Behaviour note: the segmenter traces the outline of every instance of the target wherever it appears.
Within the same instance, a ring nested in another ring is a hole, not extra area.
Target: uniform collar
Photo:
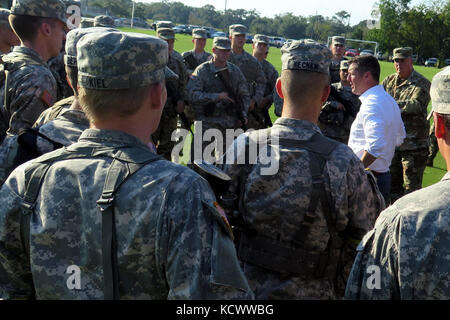
[[[42,58],[34,49],[26,47],[20,46],[15,46],[11,52],[18,53],[30,56],[32,59],[45,65],[47,65],[47,64]]]
[[[133,136],[121,131],[110,130],[92,129],[88,129],[83,131],[79,139],[79,141],[95,143],[100,143],[107,146],[112,147],[123,147],[125,146],[130,147],[130,146],[142,148],[148,151],[148,147],[143,143],[137,137]]]

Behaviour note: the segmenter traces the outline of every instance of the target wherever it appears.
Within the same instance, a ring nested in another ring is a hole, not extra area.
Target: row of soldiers
[[[33,158],[26,146],[35,144],[41,151],[58,149],[19,167],[12,172],[0,190],[0,297],[5,298],[77,299],[120,298],[165,299],[277,299],[333,299],[342,297],[359,240],[372,228],[384,204],[375,183],[358,158],[347,146],[324,137],[316,123],[329,94],[331,54],[329,49],[313,41],[295,41],[282,48],[282,74],[275,86],[283,101],[282,116],[271,127],[242,135],[233,142],[234,161],[220,166],[239,198],[239,213],[231,228],[229,223],[230,215],[221,207],[207,182],[191,170],[163,159],[152,150],[161,146],[161,138],[156,139],[168,106],[170,86],[181,78],[169,68],[172,29],[158,28],[159,39],[145,35],[120,32],[114,28],[101,27],[73,30],[67,34],[64,59],[67,74],[74,96],[49,108],[41,115],[42,125],[7,137],[5,141],[14,163],[18,157]],[[250,95],[248,81],[237,66],[228,62],[234,43],[226,38],[215,38],[212,59],[195,68],[187,86],[189,91],[200,95],[199,102],[192,104],[196,122],[202,114],[206,122],[223,112],[233,120],[233,127],[250,124],[251,113],[261,101]],[[16,0],[11,10],[11,24],[16,32],[14,16],[39,17],[31,43],[24,42],[20,33],[25,53],[37,53],[36,39],[57,54],[64,37],[47,39],[43,30],[50,28],[57,36],[66,22],[63,7],[58,0]],[[250,162],[240,165],[237,160],[259,136],[279,137],[267,150],[280,165],[278,173],[270,176],[260,175],[264,163]],[[228,114],[231,107],[220,106],[221,99],[235,105],[236,96],[244,100],[240,116]],[[186,100],[171,96],[174,114],[183,112]],[[34,92],[35,101],[50,101],[49,97],[43,90]],[[208,84],[220,87],[220,91],[203,94]],[[66,141],[49,139],[53,132],[55,137],[68,137]],[[49,118],[56,113],[56,119],[43,123]],[[228,75],[219,74],[225,67]]]

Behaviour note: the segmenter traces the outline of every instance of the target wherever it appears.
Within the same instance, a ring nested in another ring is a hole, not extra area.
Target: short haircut
[[[328,85],[330,80],[330,76],[324,73],[320,73],[316,72],[299,70],[282,70],[281,77],[282,89],[285,99],[292,101],[296,101],[300,102],[305,100],[309,98],[309,96],[316,94],[318,95],[322,93],[323,88]]]
[[[74,67],[66,65],[65,68],[66,74],[70,81],[70,84],[73,90],[75,96],[78,96],[77,86],[78,82],[78,78],[77,80],[78,75],[78,71],[77,67]]]
[[[140,108],[143,101],[152,85],[151,83],[150,85],[120,90],[97,90],[84,88],[80,87],[78,90],[78,95],[82,108],[89,120],[104,119],[106,115],[122,117],[130,116],[136,113]]]
[[[352,58],[349,62],[349,68],[351,64],[356,64],[356,69],[357,71],[360,75],[366,73],[366,72],[370,72],[372,76],[375,81],[379,82],[380,76],[380,65],[378,61],[378,59],[371,55],[367,55],[363,56],[359,56]]]
[[[57,19],[22,15],[15,15],[11,14],[9,17],[11,25],[14,31],[17,35],[22,41],[28,41],[32,42],[35,40],[39,28],[42,23],[47,23],[54,27]]]

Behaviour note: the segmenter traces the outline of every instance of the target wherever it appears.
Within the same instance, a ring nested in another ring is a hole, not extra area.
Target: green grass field
[[[446,164],[439,152],[434,161],[434,167],[426,167],[423,180],[423,187],[428,186],[439,181],[446,172]],[[192,37],[189,35],[176,34],[175,50],[181,53],[193,49]],[[268,61],[272,63],[280,74],[281,70],[281,53],[279,48],[271,47],[268,56]],[[431,68],[420,66],[414,66],[415,70],[431,81],[433,76],[440,70],[433,67]],[[396,71],[392,62],[380,61],[381,71],[380,79],[382,79]],[[140,29],[120,28],[120,30],[130,32],[137,32],[149,34],[155,36],[156,34],[154,30]],[[185,164],[189,151],[189,146],[186,145],[183,158],[180,161]],[[212,39],[208,39],[205,50],[211,53],[212,43]],[[245,50],[252,54],[252,48],[251,44],[245,44]],[[269,112],[273,121],[277,118],[273,111],[273,106]],[[428,107],[429,111],[431,108],[431,102]]]

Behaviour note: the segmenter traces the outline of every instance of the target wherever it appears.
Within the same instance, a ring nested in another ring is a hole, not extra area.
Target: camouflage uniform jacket
[[[428,148],[429,143],[428,139],[429,123],[426,119],[427,115],[427,107],[430,100],[430,81],[414,70],[407,80],[402,80],[397,74],[393,74],[385,78],[382,84],[386,91],[395,99],[401,110],[401,115],[406,131],[406,137],[403,144],[396,149],[402,151],[413,150]]]
[[[279,74],[277,70],[275,68],[271,63],[264,59],[260,62],[260,63],[264,72],[266,80],[266,88],[264,93],[264,97],[268,97],[272,102],[273,100],[273,92],[275,89],[276,82],[278,78]]]
[[[83,111],[78,110],[66,109],[57,117],[53,120],[37,128],[38,131],[53,141],[63,145],[68,146],[78,141],[78,139],[83,131],[89,127],[89,123]],[[18,135],[7,135],[0,147],[0,185],[4,182],[13,169],[18,166],[17,161],[19,143],[18,142]],[[43,154],[54,150],[55,148],[50,142],[38,136],[36,140],[37,147]]]
[[[163,160],[156,160],[144,166],[125,181],[115,195],[114,209],[117,238],[117,264],[120,282],[119,291],[120,299],[227,299],[252,298],[253,295],[239,266],[229,229],[214,205],[215,197],[207,182],[188,168]],[[21,242],[19,222],[23,204],[25,170],[32,163],[28,162],[15,169],[0,191],[0,298],[28,298],[35,294],[37,299],[103,299],[102,236],[102,215],[97,206],[112,159],[108,157],[94,157],[83,154],[77,159],[56,161],[50,166],[44,179],[31,217],[30,260],[28,260]],[[138,138],[116,131],[89,129],[83,132],[78,142],[69,147],[74,153],[83,148],[95,147],[108,148],[113,152],[133,149],[141,154],[151,152]],[[66,273],[67,268],[74,265],[80,268],[80,289],[71,290],[67,284],[71,274]],[[32,161],[39,161],[59,152],[55,151]]]
[[[251,232],[255,232],[269,238],[290,242],[290,238],[297,235],[304,221],[306,211],[310,202],[312,183],[310,168],[309,154],[306,150],[295,147],[268,147],[264,144],[259,145],[258,155],[269,155],[271,167],[277,162],[277,173],[261,175],[263,168],[268,168],[267,163],[269,159],[259,159],[252,165],[248,164],[242,165],[236,163],[243,153],[250,140],[255,141],[266,136],[270,130],[271,137],[277,136],[281,139],[290,139],[298,141],[308,140],[321,130],[309,121],[284,118],[278,118],[271,129],[258,130],[239,136],[224,156],[226,161],[221,167],[233,180],[244,179],[241,197],[245,212],[243,218]],[[347,237],[359,241],[367,231],[373,227],[377,216],[384,206],[374,182],[370,183],[361,162],[351,150],[343,144],[338,143],[326,164],[324,170],[325,188],[331,195],[336,221],[336,229]],[[316,278],[296,276],[275,272],[246,262],[242,262],[244,272],[257,299],[333,299],[337,298],[333,281],[328,278]],[[329,234],[322,207],[318,205],[315,211],[316,219],[303,243],[305,250],[312,254],[326,251]],[[351,265],[357,252],[353,251],[353,255],[345,256],[348,261],[340,261],[345,265]],[[234,146],[234,156],[231,160],[226,158]],[[291,259],[300,259],[294,255]]]
[[[347,144],[351,127],[352,124],[360,107],[361,103],[357,95],[352,93],[351,87],[343,86],[341,82],[332,84],[340,98],[346,102],[347,102],[346,111],[337,109],[337,108],[340,103],[331,94],[327,102],[322,107],[318,124],[323,134],[328,137]],[[349,108],[352,110],[347,110]]]
[[[10,74],[8,80],[8,93],[9,103],[5,110],[3,110],[9,125],[8,134],[18,134],[21,128],[30,128],[42,112],[47,108],[51,106],[56,99],[57,89],[55,80],[46,63],[42,59],[37,52],[29,48],[23,47],[14,47],[13,51],[3,57],[4,62],[13,57],[22,58],[35,61],[35,64],[27,64]],[[0,97],[4,97],[5,84],[0,89]]]
[[[173,72],[177,74],[179,78],[177,80],[171,81],[171,85],[173,89],[168,91],[168,97],[167,101],[163,110],[164,115],[171,118],[176,116],[175,108],[178,100],[187,101],[187,91],[186,87],[188,78],[187,70],[182,57],[177,51],[173,51],[169,57],[168,63],[167,65]]]
[[[61,100],[60,100],[53,105],[52,107],[47,109],[43,111],[33,126],[34,127],[42,126],[44,124],[50,121],[55,119],[61,112],[70,108],[74,100],[74,96],[73,95],[69,97]]]
[[[54,77],[56,81],[57,87],[57,99],[58,101],[73,95],[73,91],[67,81],[66,77],[67,75],[65,70],[64,57],[65,51],[61,51],[56,57],[52,58],[48,61],[48,66]]]
[[[340,65],[342,60],[346,60],[343,58],[339,60],[335,60],[333,59],[331,60],[330,69],[330,76],[331,78],[330,83],[336,83],[341,81],[340,76]]]
[[[222,124],[224,127],[233,128],[237,119],[233,113],[229,104],[219,100],[219,94],[226,91],[225,84],[216,76],[216,72],[220,69],[215,66],[213,61],[209,61],[199,65],[189,79],[188,88],[190,102],[194,109],[196,116],[196,120]],[[245,116],[247,115],[250,99],[245,78],[240,69],[234,64],[227,62],[227,67],[229,71],[233,88],[236,93],[240,96],[244,110],[242,110]],[[212,115],[205,115],[205,108],[213,108]]]
[[[200,55],[196,54],[193,49],[182,53],[182,57],[184,58],[190,55],[192,55],[199,65],[210,60],[212,56],[211,54],[205,51]],[[187,70],[187,71],[190,76],[193,72],[195,70],[190,68],[188,63],[184,60]]]
[[[266,88],[266,78],[263,70],[261,65],[257,59],[247,52],[245,51],[241,54],[235,54],[232,50],[228,61],[239,67],[246,79],[248,84],[248,90],[250,94],[250,99],[254,99],[257,103],[266,95],[264,95]]]
[[[447,173],[440,182],[404,196],[380,214],[373,230],[366,234],[359,246],[357,255],[348,282],[345,295],[345,299],[379,299],[390,300],[394,299],[411,300],[437,299],[448,300],[450,296],[450,207],[449,203],[450,195],[450,173]]]

